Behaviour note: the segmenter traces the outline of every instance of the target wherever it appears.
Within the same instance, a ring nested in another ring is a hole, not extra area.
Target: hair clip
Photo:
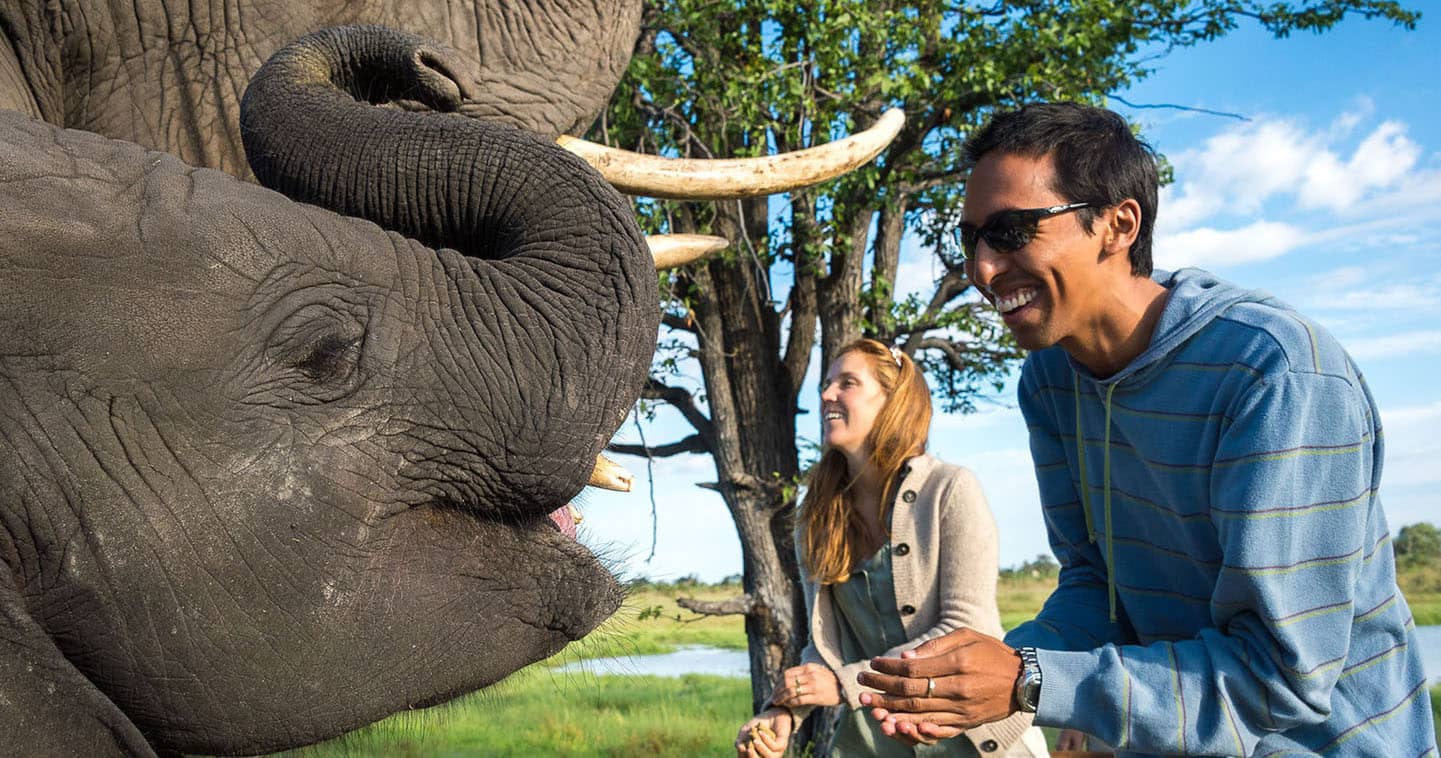
[[[897,347],[891,346],[889,349],[892,356],[895,361],[898,368],[902,367],[902,361],[901,359],[903,354]]]

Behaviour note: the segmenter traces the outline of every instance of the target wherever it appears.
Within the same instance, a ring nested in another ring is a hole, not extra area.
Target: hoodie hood
[[[1068,356],[1071,367],[1079,376],[1101,385],[1115,385],[1131,378],[1142,380],[1162,364],[1162,359],[1174,352],[1186,341],[1234,304],[1248,302],[1262,303],[1290,310],[1288,306],[1264,291],[1243,288],[1219,278],[1207,271],[1196,268],[1184,268],[1173,272],[1154,270],[1151,279],[1169,290],[1166,303],[1147,348],[1128,365],[1110,377],[1098,379],[1083,365]]]

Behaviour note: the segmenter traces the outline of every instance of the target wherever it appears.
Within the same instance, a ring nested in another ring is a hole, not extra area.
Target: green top
[[[892,579],[891,547],[887,544],[856,568],[847,582],[829,585],[834,609],[838,615],[843,659],[848,662],[864,660],[880,655],[908,641],[897,609]],[[883,734],[867,708],[846,711],[838,725],[831,753],[838,756],[876,756],[900,758],[919,756],[975,757],[979,754],[964,735],[935,745],[911,747]]]

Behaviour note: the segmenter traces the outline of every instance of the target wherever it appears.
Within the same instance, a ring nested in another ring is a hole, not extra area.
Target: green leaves
[[[1385,20],[1412,28],[1419,15],[1390,0],[1147,0],[998,0],[981,4],[948,0],[654,0],[646,10],[647,30],[605,121],[602,140],[647,152],[690,157],[731,157],[790,151],[830,141],[868,125],[887,107],[904,107],[909,122],[897,141],[873,163],[837,180],[781,198],[723,209],[715,204],[639,200],[638,208],[647,231],[710,231],[736,209],[749,240],[734,245],[731,263],[775,270],[753,280],[773,290],[755,295],[780,309],[800,279],[810,277],[821,306],[801,313],[807,323],[790,322],[789,329],[820,329],[823,346],[862,332],[893,340],[928,354],[922,361],[950,406],[969,409],[968,393],[984,393],[1019,354],[1002,329],[979,313],[963,279],[952,276],[943,292],[898,297],[893,285],[903,237],[948,259],[964,198],[963,138],[996,110],[1038,100],[1074,100],[1098,103],[1147,75],[1152,62],[1172,49],[1217,38],[1242,24],[1258,24],[1274,35],[1322,31],[1348,17]],[[672,306],[688,298],[683,274],[670,278]],[[762,317],[757,329],[780,330],[785,311]],[[783,344],[779,333],[764,336],[767,345]],[[840,306],[861,292],[860,308]],[[903,224],[882,224],[887,214],[905,219]]]

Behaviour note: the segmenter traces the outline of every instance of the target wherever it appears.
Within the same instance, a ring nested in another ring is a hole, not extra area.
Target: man
[[[1035,723],[1081,730],[1127,753],[1238,755],[1309,754],[1387,756],[1437,755],[1429,701],[1409,608],[1397,588],[1389,536],[1377,490],[1381,475],[1382,437],[1377,411],[1359,371],[1331,335],[1266,294],[1239,289],[1197,269],[1152,273],[1150,245],[1159,188],[1154,157],[1117,114],[1079,104],[1041,104],[997,116],[967,142],[970,175],[961,234],[969,273],[1029,355],[1022,372],[1018,401],[1026,419],[1050,542],[1062,566],[1058,586],[1036,619],[997,641],[966,628],[929,642],[901,659],[878,659],[860,681],[883,692],[861,696],[889,733],[908,741],[931,741],[1020,710],[1036,712]]]

